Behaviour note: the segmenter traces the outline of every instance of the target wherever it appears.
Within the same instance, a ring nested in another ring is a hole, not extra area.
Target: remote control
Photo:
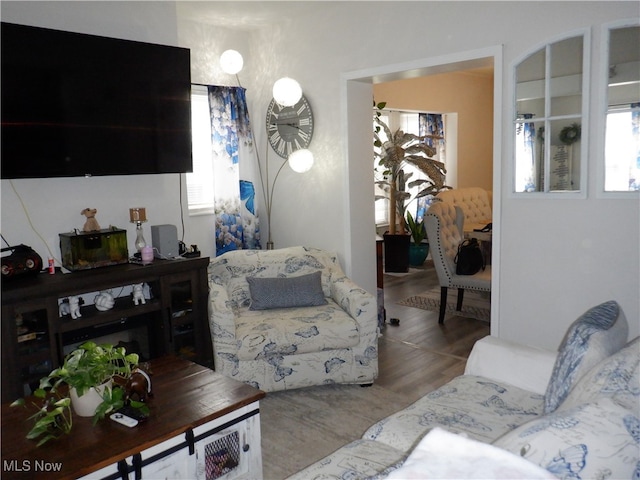
[[[148,413],[144,413],[141,409],[129,406],[125,406],[116,411],[116,413],[120,413],[131,418],[141,422],[145,421],[149,417]]]
[[[137,424],[138,426],[138,420],[135,419],[118,412],[117,412],[115,413],[114,413],[110,416],[111,420],[131,428],[136,426]]]

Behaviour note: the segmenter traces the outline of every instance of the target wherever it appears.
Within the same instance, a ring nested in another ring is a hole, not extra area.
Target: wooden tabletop
[[[171,356],[151,361],[153,397],[149,400],[150,418],[131,429],[106,419],[93,426],[91,418],[73,416],[73,427],[70,434],[36,448],[37,442],[24,438],[34,423],[27,418],[34,413],[35,408],[10,407],[8,403],[2,405],[2,430],[1,434],[2,478],[76,478],[112,464],[124,458],[146,449],[263,398],[265,393],[248,385],[221,375],[205,367]]]

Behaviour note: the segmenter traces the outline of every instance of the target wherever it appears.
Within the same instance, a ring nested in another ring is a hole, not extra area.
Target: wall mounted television
[[[191,86],[189,49],[32,27],[2,22],[0,26],[1,44],[1,160],[1,179],[173,173],[192,171],[191,122],[190,90]]]

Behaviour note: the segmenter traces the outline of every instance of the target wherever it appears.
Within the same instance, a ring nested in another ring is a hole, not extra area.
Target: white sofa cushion
[[[436,428],[425,436],[411,453],[401,467],[391,472],[386,478],[392,480],[457,479],[502,479],[506,480],[521,479],[557,479],[554,475],[534,464],[516,455],[497,447],[470,439],[458,434],[454,434],[441,429]]]
[[[578,318],[569,328],[559,348],[559,352],[545,396],[545,404],[544,413],[550,413],[559,407],[577,381],[594,366],[615,352],[622,348],[627,340],[628,326],[623,312],[615,301],[608,301],[590,309]]]
[[[627,408],[640,411],[640,337],[636,337],[621,350],[615,353],[597,365],[581,378],[579,382],[575,385],[559,409],[572,408],[581,404],[594,402],[605,397],[610,397],[617,403],[623,405]]]
[[[435,427],[440,427],[455,433],[465,433],[472,438],[489,443],[513,428],[541,414],[543,405],[543,396],[506,384],[500,384],[483,377],[464,375],[456,378],[437,390],[426,395],[411,405],[379,422],[368,429],[363,438],[379,441],[409,452],[428,431]]]
[[[603,398],[597,402],[580,405],[570,409],[554,412],[520,426],[496,441],[495,445],[522,456],[528,460],[548,470],[559,478],[600,478],[623,479],[637,478],[640,471],[639,457],[640,431],[640,421],[637,410],[629,410],[607,398]]]

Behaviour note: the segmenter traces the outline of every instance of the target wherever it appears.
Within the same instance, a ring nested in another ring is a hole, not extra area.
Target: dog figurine
[[[81,215],[84,215],[87,219],[84,225],[83,230],[85,232],[99,231],[101,229],[100,226],[95,218],[96,212],[97,214],[97,209],[93,208],[86,208],[81,211]]]
[[[145,304],[146,304],[146,300],[143,293],[143,283],[138,283],[140,284],[134,284],[133,287],[133,301],[136,306],[140,303]]]
[[[71,319],[76,319],[81,317],[80,309],[80,305],[85,304],[81,297],[75,296],[70,296],[61,303],[59,307],[59,314],[61,317],[67,315],[71,315]]]

